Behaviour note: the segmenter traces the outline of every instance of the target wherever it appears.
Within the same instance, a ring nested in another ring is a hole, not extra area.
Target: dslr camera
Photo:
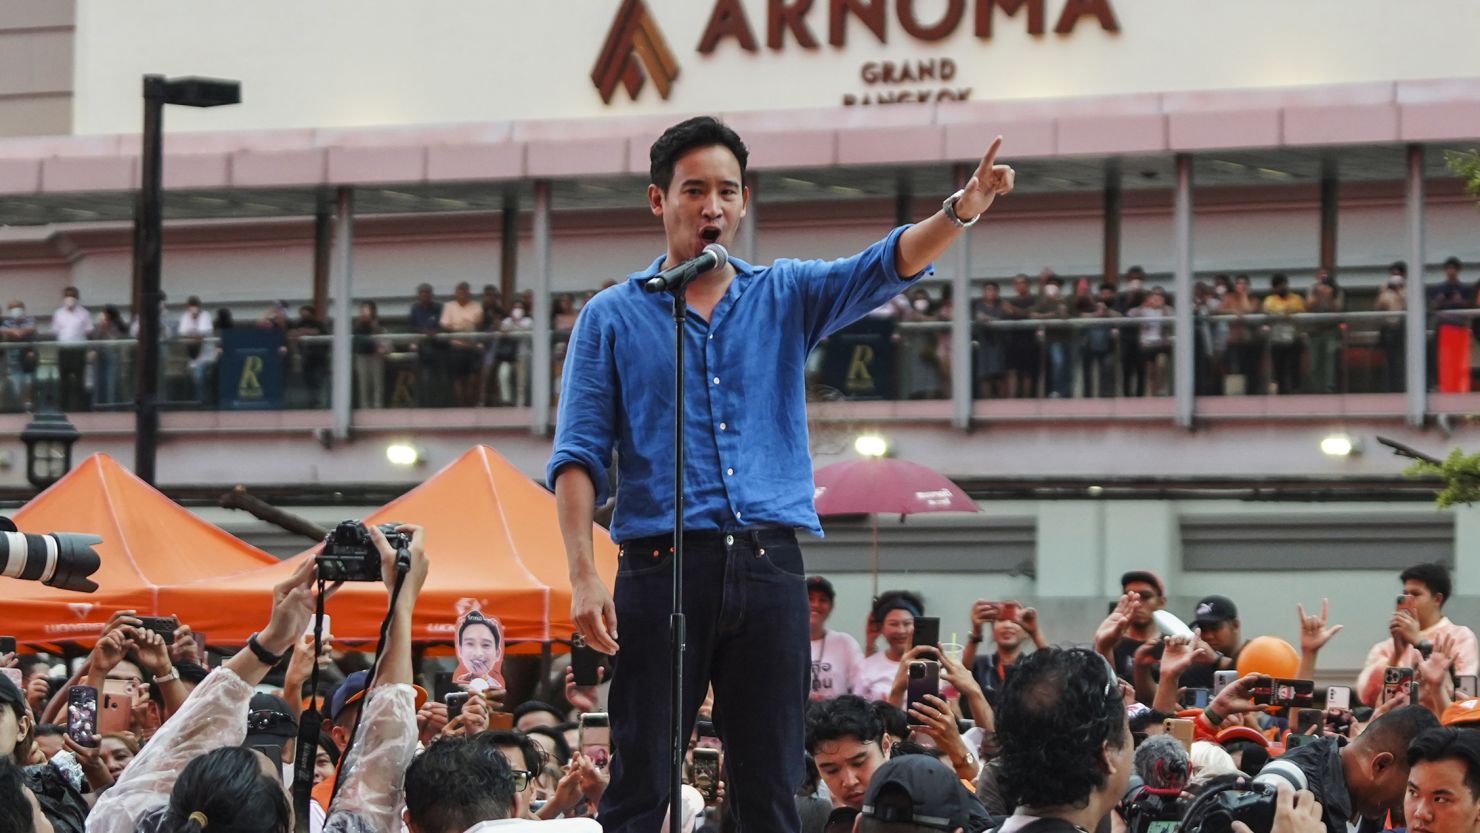
[[[1243,822],[1254,833],[1269,833],[1274,823],[1278,786],[1282,781],[1296,791],[1308,788],[1308,777],[1293,762],[1275,760],[1250,782],[1240,778],[1237,782],[1212,787],[1197,797],[1187,809],[1182,822],[1181,833],[1232,833],[1232,822]]]
[[[348,520],[340,523],[326,535],[322,549],[316,557],[319,579],[328,582],[377,582],[382,580],[381,556],[372,539],[366,526],[360,520]],[[399,524],[391,523],[378,526],[392,548],[399,552],[409,547],[410,537],[396,531]]]

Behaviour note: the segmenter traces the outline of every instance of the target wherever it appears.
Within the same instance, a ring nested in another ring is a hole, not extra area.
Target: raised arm
[[[922,271],[954,242],[963,229],[951,220],[943,209],[908,229],[901,238],[896,253],[897,272],[902,276],[913,276]],[[997,135],[954,206],[955,213],[962,221],[969,222],[987,212],[997,196],[1009,194],[1013,188],[1015,173],[1010,166],[995,164],[1003,139]]]

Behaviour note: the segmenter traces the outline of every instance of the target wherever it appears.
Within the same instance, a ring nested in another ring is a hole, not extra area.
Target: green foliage
[[[1444,486],[1436,494],[1436,504],[1440,509],[1459,504],[1472,504],[1480,499],[1480,453],[1467,455],[1456,447],[1440,465],[1421,460],[1415,462],[1404,471],[1405,476],[1412,477],[1437,476]]]
[[[1464,180],[1467,193],[1480,201],[1480,151],[1472,150],[1465,152],[1445,151],[1445,161],[1452,173]]]

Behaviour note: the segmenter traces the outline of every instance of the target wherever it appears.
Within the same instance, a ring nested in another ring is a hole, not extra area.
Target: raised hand
[[[964,192],[956,205],[956,214],[965,221],[978,216],[990,208],[996,197],[1010,193],[1014,188],[1015,172],[1010,166],[995,164],[1004,139],[999,135],[991,143],[978,167],[964,187]]]
[[[1308,616],[1302,604],[1297,604],[1297,612],[1300,625],[1300,641],[1302,653],[1315,654],[1320,650],[1338,633],[1344,628],[1339,624],[1327,627],[1329,600],[1323,599],[1319,616]]]
[[[1096,651],[1107,656],[1112,652],[1116,644],[1124,635],[1130,624],[1130,617],[1136,603],[1132,595],[1126,594],[1121,597],[1116,607],[1097,628],[1094,641]]]

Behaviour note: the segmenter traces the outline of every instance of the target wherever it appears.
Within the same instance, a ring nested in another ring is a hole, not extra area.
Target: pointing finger
[[[1003,136],[997,135],[989,147],[978,171],[990,172],[995,164],[995,160],[1003,142]]]

